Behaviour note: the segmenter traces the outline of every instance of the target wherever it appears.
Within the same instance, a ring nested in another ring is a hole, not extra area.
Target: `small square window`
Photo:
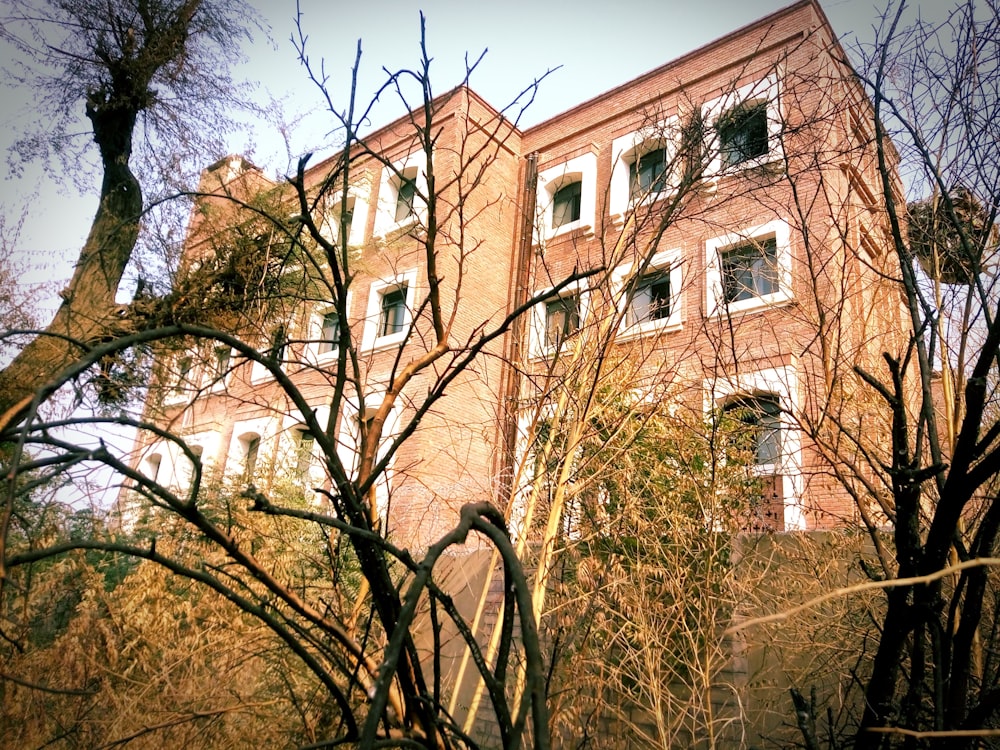
[[[580,328],[581,321],[580,308],[581,300],[577,293],[547,301],[545,311],[545,348],[558,348],[570,336]]]
[[[629,176],[630,198],[633,202],[640,199],[647,195],[661,192],[665,189],[666,177],[666,155],[664,149],[658,148],[639,157],[629,165]]]
[[[403,284],[384,291],[381,296],[380,317],[378,331],[378,336],[386,336],[400,333],[405,330],[407,313],[406,307],[407,285]]]
[[[582,182],[577,181],[564,185],[556,190],[553,196],[552,228],[555,229],[580,219],[581,213]]]
[[[340,330],[340,320],[337,312],[332,311],[324,314],[321,326],[320,339],[317,350],[319,354],[325,354],[336,350],[339,344]]]
[[[415,201],[417,192],[416,181],[416,175],[404,175],[398,183],[394,218],[397,223],[406,221],[415,215]]]
[[[723,251],[720,256],[724,301],[728,303],[765,296],[779,291],[779,276],[776,239],[772,238],[754,242]]]
[[[662,320],[668,318],[671,312],[671,296],[670,275],[669,271],[665,270],[647,274],[639,279],[634,290],[629,308],[628,324],[633,325],[649,321]]]
[[[727,111],[720,117],[717,124],[721,162],[725,166],[734,166],[768,154],[768,144],[767,103],[763,101],[742,104]]]

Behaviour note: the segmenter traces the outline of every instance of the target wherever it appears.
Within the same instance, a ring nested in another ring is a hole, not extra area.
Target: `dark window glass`
[[[225,378],[228,373],[229,367],[231,360],[231,348],[227,346],[218,346],[214,348],[214,375],[216,379],[220,379]]]
[[[284,326],[280,326],[273,331],[270,342],[270,346],[266,358],[269,363],[275,366],[279,366],[284,358],[285,351],[288,341],[287,332]]]
[[[776,243],[774,237],[727,250],[721,253],[721,269],[725,302],[728,303],[776,293],[779,288]]]
[[[718,123],[720,146],[720,153],[723,164],[727,166],[734,166],[768,153],[767,102],[756,102],[741,105],[723,114]]]
[[[383,292],[381,300],[381,315],[379,327],[379,335],[384,336],[402,332],[406,324],[406,294],[407,288],[405,284]]]
[[[661,148],[644,154],[629,165],[630,175],[630,199],[635,200],[640,199],[648,194],[662,191],[665,187],[665,176],[666,164],[665,151]]]
[[[338,211],[337,222],[342,221],[344,233],[341,239],[341,244],[346,246],[350,238],[352,224],[354,216],[355,198],[349,198],[346,205],[342,211]],[[340,227],[338,227],[338,232],[340,231]]]
[[[556,229],[564,225],[580,219],[581,213],[581,202],[582,182],[573,182],[558,188],[553,197],[553,211],[552,228]]]
[[[562,342],[580,328],[580,300],[579,295],[574,294],[551,300],[546,305],[545,338],[545,347],[552,348],[560,346]]]
[[[669,271],[660,271],[643,276],[638,281],[631,301],[629,323],[634,324],[655,320],[666,319],[670,314],[670,280]]]
[[[397,193],[397,197],[395,211],[395,221],[400,222],[404,221],[411,217],[415,212],[416,182],[415,177],[403,177],[399,183]]]

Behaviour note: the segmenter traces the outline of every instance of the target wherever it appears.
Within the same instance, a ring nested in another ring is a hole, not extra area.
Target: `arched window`
[[[248,483],[253,482],[256,474],[261,439],[259,434],[254,433],[245,433],[239,437],[239,444],[241,449],[243,469],[242,474],[243,481]]]

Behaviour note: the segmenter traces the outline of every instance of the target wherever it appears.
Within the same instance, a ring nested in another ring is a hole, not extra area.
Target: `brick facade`
[[[684,406],[708,412],[744,398],[776,400],[782,446],[768,471],[775,476],[768,523],[775,528],[814,528],[856,522],[854,507],[797,423],[816,421],[826,398],[850,399],[850,393],[829,394],[831,360],[869,361],[899,328],[899,302],[877,280],[886,258],[871,149],[862,125],[867,105],[836,60],[841,51],[818,4],[805,0],[531,128],[520,131],[464,86],[434,100],[438,278],[443,312],[455,352],[496,327],[518,304],[580,270],[606,269],[569,290],[588,297],[580,329],[621,309],[620,288],[648,258],[660,259],[646,270],[670,277],[669,315],[620,323],[617,350],[636,364],[631,377],[637,388],[666,383]],[[460,506],[475,499],[501,502],[517,446],[511,432],[519,404],[531,400],[553,357],[545,334],[567,310],[547,309],[548,299],[491,342],[399,446],[379,491],[391,532],[408,544],[425,545],[453,526]],[[381,399],[392,373],[429,347],[433,324],[423,303],[430,288],[427,267],[414,228],[425,224],[426,206],[413,223],[396,221],[401,177],[426,179],[426,163],[408,117],[371,134],[351,158],[349,253],[354,273],[345,309],[360,368],[343,408],[356,414],[359,391],[368,410]],[[150,398],[150,416],[184,435],[218,475],[238,476],[253,453],[256,483],[265,485],[294,464],[300,414],[270,374],[233,352],[226,356],[224,381],[179,371],[177,354],[160,368],[161,394]],[[320,341],[329,300],[320,292],[299,295],[258,331],[261,343],[279,327],[288,340],[281,368],[350,454],[350,420],[328,414],[336,363]],[[683,163],[677,145],[693,125],[700,127],[700,172],[678,205],[671,184],[633,196],[629,188],[641,166],[670,183]],[[205,190],[258,189],[267,181],[248,164],[230,159],[205,172]],[[136,446],[139,466],[181,485],[191,472],[171,447],[154,442]],[[187,262],[210,253],[210,238],[227,219],[206,200],[191,223]],[[433,368],[408,383],[388,424],[406,425],[435,381]],[[384,333],[383,306],[397,292],[406,298],[405,334]],[[308,168],[306,183],[316,187],[343,165],[343,154]],[[580,182],[579,207],[565,208],[560,190]],[[673,167],[658,172],[646,155],[661,149]],[[323,483],[323,467],[311,466],[308,480]]]

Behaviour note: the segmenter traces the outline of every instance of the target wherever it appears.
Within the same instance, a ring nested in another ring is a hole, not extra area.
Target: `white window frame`
[[[806,518],[803,506],[802,445],[801,435],[794,416],[797,412],[799,393],[796,361],[789,365],[743,373],[704,382],[704,391],[706,395],[705,411],[708,416],[716,415],[730,402],[741,397],[754,398],[767,394],[776,397],[781,410],[779,420],[779,444],[780,458],[776,464],[754,467],[761,476],[779,475],[782,479],[783,520],[785,530],[806,530]]]
[[[370,192],[367,187],[349,186],[347,193],[347,199],[354,202],[351,225],[346,243],[348,247],[357,247],[364,244],[370,197]],[[338,191],[335,197],[331,196],[330,207],[324,212],[321,227],[321,234],[330,241],[335,242],[339,241],[340,223],[340,213],[342,193]]]
[[[217,459],[219,436],[216,431],[203,431],[184,436],[183,439],[190,449],[201,448],[202,480],[214,467]],[[193,480],[194,466],[185,454],[177,447],[177,459],[175,475],[181,487],[186,490],[190,488]]]
[[[165,373],[168,377],[162,399],[164,406],[172,406],[193,401],[199,395],[201,376],[199,361],[199,352],[195,349],[185,349],[169,359],[170,365],[169,370]],[[184,359],[189,360],[189,365],[184,374],[180,373],[179,366]]]
[[[233,423],[233,429],[227,453],[226,468],[226,473],[232,477],[242,477],[245,473],[246,449],[248,436],[256,436],[259,440],[255,465],[255,469],[258,473],[262,467],[266,467],[271,457],[273,445],[275,418],[271,417],[261,417],[253,419],[240,421]]]
[[[289,350],[291,338],[290,334],[291,330],[291,325],[287,322],[281,322],[269,328],[263,343],[264,347],[261,351],[262,354],[269,352],[274,338],[274,334],[281,328],[284,332],[285,340],[279,365],[283,369],[284,363],[289,362]],[[257,383],[274,377],[271,371],[263,363],[256,360],[252,360],[250,375],[251,383]]]
[[[307,342],[305,348],[307,362],[315,366],[335,361],[339,353],[340,343],[324,353],[320,351],[323,333],[322,327],[325,316],[329,313],[338,311],[335,305],[330,304],[316,307],[309,318]],[[352,298],[352,294],[349,290],[347,297],[345,309],[348,314],[348,329],[350,329],[350,313]]]
[[[709,239],[706,243],[706,309],[710,317],[751,312],[788,303],[793,300],[792,275],[791,231],[787,222],[779,219],[755,227]],[[778,290],[772,293],[726,303],[722,271],[722,255],[728,250],[773,237],[775,241],[778,278]]]
[[[311,490],[315,487],[322,487],[326,482],[326,473],[321,454],[314,440],[305,477],[299,473],[301,456],[301,434],[308,431],[302,413],[296,410],[283,418],[280,452],[284,456],[292,457],[292,464],[277,467],[288,472],[288,478],[294,481],[302,481],[304,485],[305,499],[311,504],[318,504],[320,500],[319,495]],[[317,423],[322,427],[326,426],[330,413],[330,406],[321,405],[312,409]]]
[[[619,339],[678,330],[682,328],[683,323],[682,288],[683,277],[681,264],[682,252],[679,248],[662,251],[654,255],[643,271],[643,276],[659,272],[668,271],[670,288],[670,313],[666,318],[644,321],[630,325],[628,321],[628,311],[631,301],[626,293],[626,285],[638,264],[634,263],[625,264],[616,268],[612,275],[612,282],[617,306],[622,318],[619,328]]]
[[[584,280],[580,280],[569,285],[560,290],[558,294],[539,302],[532,307],[531,326],[529,341],[529,351],[534,358],[543,358],[555,353],[557,347],[546,345],[547,315],[547,305],[555,298],[565,298],[572,295],[578,295],[580,303],[579,309],[580,327],[577,334],[585,328],[589,308],[589,290]],[[570,336],[565,340],[560,348],[565,349],[569,340],[574,337]],[[551,290],[551,288],[539,291],[535,296]]]
[[[364,322],[361,347],[362,351],[371,351],[401,344],[407,339],[413,324],[413,314],[417,283],[417,269],[414,268],[386,280],[375,281],[370,286],[367,306]],[[382,298],[385,292],[406,284],[406,300],[405,319],[402,331],[393,334],[379,335],[379,328],[381,321]]]
[[[538,176],[536,197],[537,209],[540,225],[536,227],[536,241],[547,240],[577,230],[592,230],[596,214],[596,191],[597,163],[596,154],[586,153],[540,172]],[[555,193],[563,186],[577,181],[581,183],[581,195],[580,218],[553,229],[553,209]]]
[[[218,342],[212,342],[210,356],[211,367],[205,369],[204,376],[204,384],[207,385],[211,392],[218,392],[225,391],[227,387],[235,365],[236,353],[232,348]],[[220,372],[216,366],[218,363],[217,352],[229,348],[229,355],[224,372]]]
[[[716,99],[706,103],[702,108],[703,121],[709,126],[709,152],[711,156],[705,174],[706,178],[717,178],[724,175],[738,173],[748,169],[783,160],[781,97],[781,88],[779,78],[775,75],[770,75],[760,80],[746,84]],[[722,160],[721,145],[718,130],[718,122],[723,115],[745,104],[763,99],[766,103],[768,149],[766,153],[733,165],[725,165]]]
[[[419,223],[426,223],[427,206],[425,201],[419,196],[427,196],[427,161],[425,151],[419,150],[383,168],[380,180],[374,233],[374,237],[383,238],[390,233]],[[400,175],[405,175],[408,171],[413,173],[417,194],[414,201],[413,211],[405,220],[397,221],[395,217],[399,187],[401,183]],[[352,237],[355,231],[352,223]]]
[[[608,206],[609,214],[614,218],[621,217],[633,208],[649,204],[661,199],[677,189],[675,169],[670,169],[676,160],[678,141],[680,136],[679,119],[675,115],[612,140],[612,155],[613,163],[609,189]],[[665,170],[664,178],[666,185],[663,190],[648,195],[638,201],[633,201],[630,188],[630,169],[642,156],[656,149],[663,149],[665,153]]]

